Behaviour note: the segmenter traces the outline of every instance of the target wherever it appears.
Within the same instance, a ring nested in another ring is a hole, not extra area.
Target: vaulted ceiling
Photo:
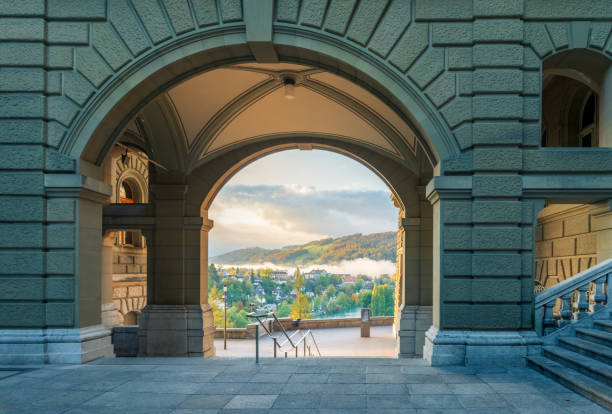
[[[199,74],[171,88],[146,107],[129,125],[121,141],[145,139],[143,145],[152,158],[171,169],[191,170],[207,160],[225,151],[254,140],[278,137],[320,137],[355,142],[407,164],[413,164],[417,148],[417,140],[405,117],[399,114],[366,88],[334,74],[311,67],[285,63],[272,64],[246,63],[222,67]],[[286,78],[294,82],[294,100],[286,97]]]

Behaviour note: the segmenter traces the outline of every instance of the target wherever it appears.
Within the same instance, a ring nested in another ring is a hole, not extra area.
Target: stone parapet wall
[[[360,318],[334,318],[330,319],[315,319],[301,320],[298,328],[302,330],[315,329],[326,329],[356,327],[360,327],[361,323]],[[256,324],[250,324],[245,328],[227,328],[228,338],[235,339],[255,339],[255,328]],[[373,317],[371,321],[371,326],[393,326],[394,316],[384,316],[382,317]],[[295,330],[294,320],[290,318],[279,318],[280,322],[286,330]],[[215,338],[223,338],[224,329],[221,327],[216,327]],[[275,331],[281,331],[276,324],[271,326],[272,318],[265,321],[269,329],[271,328]],[[264,329],[260,328],[259,333],[261,337],[265,333]]]
[[[540,283],[543,287],[548,288],[568,278],[597,264],[597,235],[591,225],[592,212],[591,205],[554,205],[544,209],[539,215],[536,231],[535,270],[535,280]]]

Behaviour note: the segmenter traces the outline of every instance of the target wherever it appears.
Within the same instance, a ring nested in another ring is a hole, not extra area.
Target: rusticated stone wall
[[[0,315],[1,341],[26,327],[40,334],[31,344],[16,341],[2,345],[2,355],[24,354],[25,346],[38,362],[49,360],[44,330],[85,328],[100,325],[101,207],[111,196],[99,170],[116,131],[124,127],[123,118],[138,112],[146,98],[164,91],[164,87],[212,65],[255,59],[253,49],[262,42],[283,60],[322,67],[369,86],[415,125],[420,145],[429,152],[437,174],[426,191],[433,206],[433,324],[436,329],[479,334],[488,330],[518,333],[533,329],[533,288],[536,212],[543,201],[555,197],[608,199],[612,188],[610,149],[565,148],[554,151],[541,149],[541,63],[548,57],[571,50],[587,50],[605,60],[612,56],[612,3],[608,0],[455,0],[267,1],[269,14],[248,13],[248,0],[50,0],[0,1],[0,146]],[[464,363],[468,350],[463,337],[458,337],[452,354],[437,351],[450,343],[431,339],[429,359],[434,363]],[[194,247],[199,245],[199,231],[192,230],[195,215],[177,207],[174,211]],[[177,275],[171,301],[190,295],[190,304],[201,301],[197,281],[188,289]],[[190,171],[178,171],[184,160],[172,159],[173,152],[155,154],[176,167],[177,183],[197,183]],[[176,269],[199,268],[199,256],[179,257]],[[511,340],[502,354],[521,341]],[[264,31],[269,37],[251,37]],[[200,210],[196,202],[189,211]]]
[[[572,276],[597,264],[597,234],[592,231],[591,222],[590,205],[554,205],[543,210],[538,217],[538,224],[536,230],[536,269],[535,279],[546,289]]]

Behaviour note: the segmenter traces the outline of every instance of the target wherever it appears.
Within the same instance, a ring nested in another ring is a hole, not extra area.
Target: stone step
[[[558,340],[558,344],[562,347],[608,364],[612,364],[612,348],[580,338],[574,337],[560,337]]]
[[[543,348],[543,355],[557,362],[576,370],[609,386],[612,386],[612,366],[610,365],[558,346],[547,346]]]
[[[576,328],[575,331],[577,337],[603,345],[610,347],[612,352],[612,333],[603,331],[597,329],[581,328]]]
[[[595,320],[594,322],[594,326],[598,329],[603,331],[612,332],[612,320]]]
[[[612,411],[612,387],[611,387],[568,367],[562,365],[555,361],[543,356],[532,356],[527,357],[528,365],[548,376],[565,386],[607,409]]]

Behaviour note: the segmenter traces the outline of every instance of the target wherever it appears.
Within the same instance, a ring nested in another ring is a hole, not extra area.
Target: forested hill
[[[297,246],[289,246],[278,249],[249,248],[236,250],[211,258],[210,262],[216,264],[230,264],[234,265],[268,263],[279,265],[303,265],[337,263],[346,260],[351,260],[359,258],[368,258],[374,260],[388,260],[394,262],[396,258],[396,232],[385,232],[383,233],[374,233],[366,235],[356,234],[333,239],[324,239]]]

